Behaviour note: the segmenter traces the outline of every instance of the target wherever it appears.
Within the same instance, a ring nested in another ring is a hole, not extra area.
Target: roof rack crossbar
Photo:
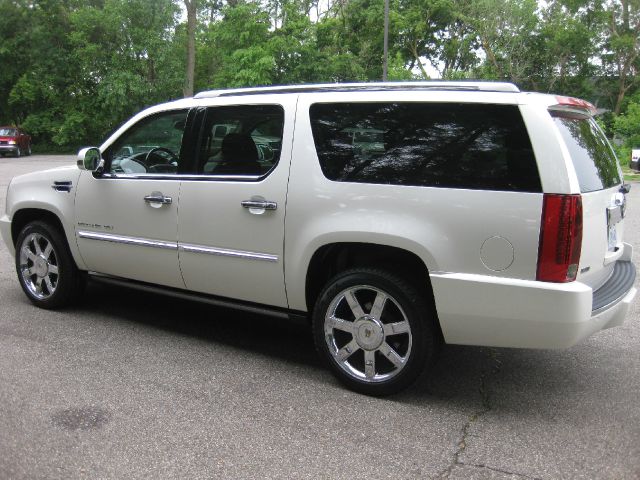
[[[318,92],[331,91],[345,92],[354,91],[380,91],[403,90],[429,90],[462,91],[504,92],[517,93],[521,91],[514,84],[505,82],[484,82],[462,81],[451,82],[447,81],[422,81],[418,82],[380,82],[358,83],[315,84],[280,86],[271,86],[248,88],[213,90],[200,92],[193,97],[197,99],[233,96],[265,94]]]

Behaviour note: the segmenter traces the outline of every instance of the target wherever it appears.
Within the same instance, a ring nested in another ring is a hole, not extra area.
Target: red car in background
[[[24,155],[31,155],[31,137],[19,128],[15,127],[0,127],[0,155],[4,156],[9,153],[17,157]]]

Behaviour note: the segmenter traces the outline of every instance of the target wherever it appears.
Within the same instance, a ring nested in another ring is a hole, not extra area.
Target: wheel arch
[[[339,242],[324,245],[318,248],[312,256],[307,269],[305,281],[305,298],[308,312],[312,312],[318,296],[330,278],[345,270],[360,267],[378,267],[393,272],[397,272],[415,285],[423,294],[425,299],[433,308],[436,313],[434,321],[436,327],[440,332],[440,323],[437,317],[437,312],[434,295],[427,266],[423,260],[415,253],[402,248],[382,244],[355,242]]]
[[[35,221],[43,221],[58,229],[67,242],[67,246],[75,263],[78,268],[83,269],[84,264],[79,257],[75,243],[71,241],[62,221],[58,214],[48,209],[35,207],[27,207],[18,209],[14,212],[11,218],[11,240],[15,250],[18,237],[23,228],[29,223]]]
[[[44,221],[59,229],[61,233],[65,232],[63,225],[59,217],[54,213],[48,210],[39,208],[24,208],[14,212],[11,222],[11,234],[13,245],[15,247],[18,236],[24,227],[30,222],[39,220]]]

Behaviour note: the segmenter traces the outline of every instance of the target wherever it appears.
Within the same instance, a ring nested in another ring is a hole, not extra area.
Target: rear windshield
[[[332,103],[311,105],[310,115],[314,141],[323,173],[330,181],[490,190],[541,192],[541,186],[536,162],[522,117],[517,106],[503,105],[438,103]]]
[[[581,189],[583,193],[606,189],[621,183],[616,157],[603,134],[593,119],[581,117],[574,117],[553,113],[555,121],[569,150]]]

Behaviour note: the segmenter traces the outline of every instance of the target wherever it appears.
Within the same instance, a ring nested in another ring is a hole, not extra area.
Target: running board
[[[228,299],[211,295],[201,294],[173,288],[160,286],[134,280],[127,279],[94,272],[88,272],[91,279],[100,282],[112,285],[135,289],[146,292],[168,296],[175,298],[209,304],[210,305],[242,311],[255,314],[268,316],[291,320],[299,322],[303,319],[308,325],[308,315],[304,312],[291,311],[286,309]]]

